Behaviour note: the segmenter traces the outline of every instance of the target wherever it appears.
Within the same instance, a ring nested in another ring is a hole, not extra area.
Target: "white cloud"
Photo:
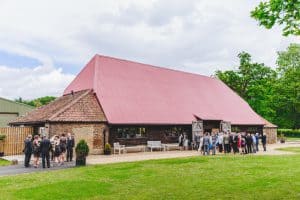
[[[68,76],[54,67],[54,63],[66,63],[70,66],[75,65],[84,65],[96,53],[124,58],[161,66],[167,66],[188,71],[209,75],[218,69],[231,69],[238,64],[237,54],[242,51],[247,51],[253,56],[253,60],[265,63],[270,66],[275,67],[276,52],[284,49],[292,42],[300,42],[299,38],[291,37],[287,38],[282,36],[280,27],[268,30],[258,26],[256,21],[250,17],[250,12],[261,0],[215,0],[211,1],[207,0],[114,0],[110,1],[102,0],[75,1],[67,0],[62,1],[56,0],[47,1],[29,0],[24,1],[10,0],[0,0],[0,50],[37,59],[44,65],[38,68],[50,67],[53,73],[52,77],[57,76],[61,77]],[[35,95],[44,95],[48,91],[55,91],[51,84],[45,84],[46,91],[35,87]],[[9,90],[18,90],[18,88],[11,88],[2,87],[1,95],[7,95]],[[35,73],[30,69],[23,69],[11,68],[15,70],[26,70],[25,76],[30,76],[30,72]],[[42,74],[36,74],[36,82]],[[64,67],[64,72],[70,69]],[[18,93],[18,95],[24,95],[27,93]],[[7,77],[14,77],[10,73]],[[46,78],[40,80],[46,82]],[[12,96],[11,92],[8,96]]]
[[[61,69],[56,69],[51,67],[43,66],[39,66],[32,69],[30,68],[16,68],[4,66],[0,66],[0,78],[1,82],[0,89],[0,96],[9,98],[14,99],[21,97],[24,99],[31,99],[47,95],[58,96],[62,95],[64,89],[70,82],[74,77],[74,75],[67,74],[63,74]]]

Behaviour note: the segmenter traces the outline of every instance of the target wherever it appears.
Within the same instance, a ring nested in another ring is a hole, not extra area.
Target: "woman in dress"
[[[242,136],[241,138],[241,133],[238,133],[238,144],[237,142],[239,152],[240,152],[241,146],[241,142]]]
[[[59,136],[55,135],[54,138],[54,143],[53,141],[54,145],[53,147],[54,149],[54,159],[55,163],[60,164],[61,162],[60,158],[61,152],[60,143]]]
[[[33,164],[34,162],[34,167],[37,168],[39,164],[40,152],[41,154],[40,149],[40,140],[39,135],[36,135],[34,136],[33,147],[34,160]]]
[[[240,153],[245,154],[246,154],[246,141],[245,136],[243,133],[241,136],[241,146],[242,152]]]
[[[67,136],[66,138],[65,134],[62,134],[60,138],[60,143],[61,153],[60,158],[61,164],[64,164],[66,151],[67,141]]]

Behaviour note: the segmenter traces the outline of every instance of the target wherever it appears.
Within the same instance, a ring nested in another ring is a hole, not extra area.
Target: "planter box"
[[[76,158],[76,166],[86,166],[86,157],[82,158]]]
[[[105,150],[104,153],[104,155],[111,155],[111,150]]]

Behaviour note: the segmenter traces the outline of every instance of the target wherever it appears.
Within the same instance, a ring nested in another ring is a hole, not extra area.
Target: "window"
[[[186,132],[186,130],[185,130],[181,127],[177,127],[176,126],[168,128],[165,132],[165,135],[168,137],[179,137],[180,134],[184,132]]]
[[[126,139],[135,138],[141,138],[146,137],[146,128],[144,127],[131,127],[129,128],[117,128],[117,132],[118,138],[128,138]]]
[[[234,132],[240,132],[241,131],[239,127],[237,127],[233,126],[231,131]]]

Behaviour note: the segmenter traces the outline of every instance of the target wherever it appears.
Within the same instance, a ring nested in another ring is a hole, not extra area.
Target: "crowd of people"
[[[33,165],[36,169],[40,163],[40,157],[42,161],[42,167],[45,168],[47,164],[47,167],[50,168],[50,160],[52,161],[57,165],[63,165],[65,161],[71,162],[73,158],[73,150],[75,143],[74,136],[70,133],[66,134],[56,135],[49,139],[45,136],[40,137],[39,135],[35,135],[32,140],[32,135],[28,135],[24,142],[24,153],[25,155],[24,166],[29,168],[32,155],[33,155]]]
[[[202,135],[198,134],[194,135],[193,143],[189,143],[188,135],[185,133],[180,134],[179,139],[179,146],[185,150],[189,149],[189,144],[195,149],[199,151],[204,155],[208,155],[210,154],[215,155],[217,151],[220,153],[225,153],[225,154],[233,152],[234,154],[238,153],[243,154],[250,154],[255,153],[259,151],[259,144],[261,143],[263,147],[263,151],[266,151],[266,145],[267,139],[265,134],[260,135],[259,133],[229,133],[225,132],[215,133],[209,133],[207,132]]]

